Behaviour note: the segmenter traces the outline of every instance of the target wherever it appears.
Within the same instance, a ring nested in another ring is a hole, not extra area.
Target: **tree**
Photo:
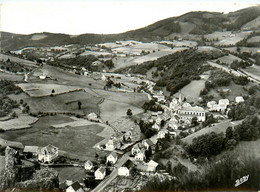
[[[198,125],[198,121],[197,117],[193,117],[191,122],[193,126],[194,124],[194,126]]]
[[[129,116],[132,116],[132,110],[130,109],[128,109],[126,113],[128,117]]]
[[[53,90],[52,88],[52,94],[56,93],[55,92],[54,88]]]
[[[229,126],[226,130],[226,138],[228,139],[232,139],[233,137],[233,130],[231,126]]]
[[[82,105],[81,101],[78,101],[78,109],[80,110],[81,109],[81,105]]]

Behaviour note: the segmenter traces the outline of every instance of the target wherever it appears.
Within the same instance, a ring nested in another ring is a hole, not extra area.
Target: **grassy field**
[[[0,128],[6,131],[10,130],[23,129],[31,127],[31,124],[35,123],[38,119],[39,118],[33,117],[25,114],[23,115],[19,115],[18,118],[11,119],[6,121],[0,121]]]
[[[85,172],[84,168],[78,167],[57,167],[53,169],[56,170],[58,172],[59,176],[59,182],[61,183],[67,180],[78,181],[84,177],[86,176],[86,172]]]
[[[209,91],[208,95],[212,95],[214,96],[214,100],[217,100],[222,99],[222,98],[219,93],[216,90],[218,89],[222,88],[226,88],[230,90],[230,91],[226,96],[226,98],[230,100],[231,101],[235,101],[235,98],[238,96],[248,95],[248,92],[244,89],[242,88],[244,87],[240,85],[238,85],[233,82],[228,86],[223,87],[219,87],[215,89],[210,90],[210,93]],[[246,86],[244,86],[245,87],[249,88],[249,87],[254,85],[254,83],[250,83]]]
[[[215,62],[218,60],[222,63],[229,64],[230,64],[234,61],[236,61],[236,60],[240,62],[242,60],[240,58],[230,54],[228,56],[224,56],[219,58],[215,60],[212,61]]]
[[[1,72],[0,73],[0,78],[1,80],[16,81],[23,81],[24,77],[23,75],[8,74]]]
[[[5,62],[9,57],[10,61],[11,61],[19,63],[26,66],[33,67],[37,67],[35,63],[31,61],[27,60],[12,56],[8,55],[5,55],[0,53],[0,60],[4,60]]]
[[[44,146],[50,144],[56,146],[61,150],[65,151],[75,156],[81,160],[85,160],[94,157],[95,153],[95,149],[91,148],[97,143],[105,138],[96,135],[103,130],[103,127],[96,125],[92,125],[77,127],[66,127],[58,129],[56,128],[51,128],[51,125],[55,124],[60,123],[72,122],[73,120],[67,116],[61,115],[55,116],[48,116],[40,118],[38,122],[33,125],[33,128],[2,133],[0,135],[1,138],[8,140],[21,142],[25,145],[31,145]]]
[[[248,67],[242,70],[244,70],[247,74],[248,72],[248,76],[249,75],[259,80],[260,80],[260,66],[254,65],[249,67]]]
[[[100,112],[101,110],[100,116],[102,120],[107,121],[110,123],[115,121],[123,117],[127,116],[126,113],[128,109],[131,109],[133,114],[134,115],[143,112],[143,110],[142,109],[126,103],[122,103],[117,101],[109,100],[105,100],[100,106]]]
[[[241,123],[241,121],[238,121],[232,122],[229,120],[227,120],[227,121],[219,123],[216,125],[212,127],[206,127],[182,139],[185,142],[189,144],[191,144],[192,140],[197,137],[201,135],[206,134],[212,132],[219,133],[223,132],[224,134],[225,132],[227,128],[227,127],[232,126],[232,127]]]
[[[240,47],[240,52],[252,52],[250,53],[254,54],[260,50],[260,48],[256,47]],[[235,47],[225,47],[227,48],[222,48],[224,49],[234,53],[237,53],[237,48]]]
[[[55,95],[70,92],[78,90],[81,88],[73,86],[68,86],[56,84],[48,84],[30,83],[21,83],[17,85],[21,88],[21,89],[32,97],[38,97],[47,96],[52,94]],[[53,94],[52,92],[53,88],[55,92]]]
[[[189,101],[197,102],[200,96],[200,92],[203,88],[204,90],[205,84],[205,80],[195,80],[193,81],[189,84],[180,90],[180,93],[184,95],[183,96],[187,98],[188,102]],[[177,97],[179,96],[179,92],[174,95]]]
[[[75,92],[72,92],[51,97],[52,96],[38,97],[30,97],[24,94],[24,93],[17,95],[11,95],[10,97],[15,100],[19,102],[20,99],[23,99],[30,107],[31,112],[35,113],[42,112],[70,112],[80,114],[88,114],[92,112],[99,113],[98,104],[100,101],[101,103],[102,98],[93,95],[83,91],[79,91]],[[78,109],[78,101],[82,102],[81,109],[81,110]]]
[[[258,158],[260,158],[260,150],[259,152],[260,144],[260,140],[255,140],[257,141],[244,141],[240,142],[236,147],[235,146],[234,153],[246,155],[244,156],[250,156],[254,155]]]

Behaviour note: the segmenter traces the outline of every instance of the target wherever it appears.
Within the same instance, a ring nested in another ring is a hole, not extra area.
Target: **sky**
[[[175,16],[178,16],[191,11],[211,11],[228,13],[234,11],[259,4],[260,0],[0,0],[0,31],[3,31],[22,34],[29,34],[39,32],[43,32],[64,33],[74,35],[86,33],[93,33],[104,34],[119,33],[135,29],[141,28],[160,20]]]

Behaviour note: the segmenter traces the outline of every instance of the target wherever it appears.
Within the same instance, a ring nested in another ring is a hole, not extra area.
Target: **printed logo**
[[[235,187],[236,187],[247,181],[249,177],[249,175],[245,176],[244,176],[241,178],[236,180]]]

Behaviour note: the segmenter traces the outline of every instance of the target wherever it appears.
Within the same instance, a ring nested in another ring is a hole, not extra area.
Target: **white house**
[[[107,161],[106,159],[107,163],[110,162],[111,164],[115,164],[118,158],[118,155],[114,152],[110,153],[107,157]]]
[[[97,114],[96,114],[93,112],[87,115],[88,120],[93,121],[98,121],[98,119]]]
[[[78,181],[76,182],[75,182],[66,189],[66,192],[84,192],[83,188],[82,187]]]
[[[155,124],[161,125],[161,121],[162,121],[161,117],[157,117],[155,121],[157,123]]]
[[[228,105],[229,105],[229,100],[227,99],[220,99],[218,105],[218,111],[222,111],[222,112],[226,110]]]
[[[126,177],[130,176],[130,170],[133,166],[134,165],[132,161],[131,160],[127,160],[125,164],[118,169],[118,175],[121,176],[126,176]]]
[[[210,101],[207,103],[207,107],[209,108],[209,111],[216,111],[217,109],[218,103],[217,105],[216,101]]]
[[[160,128],[160,125],[156,123],[151,127],[154,129],[158,130],[159,132]]]
[[[155,172],[158,165],[158,163],[152,160],[150,160],[147,164],[147,171],[150,172]]]
[[[142,149],[142,150],[135,155],[135,159],[137,160],[144,161],[146,158],[145,154],[145,150]]]
[[[206,120],[206,111],[201,107],[196,106],[194,107],[183,107],[183,108],[178,110],[177,113],[180,119],[183,120],[189,120],[191,121],[193,117],[197,117],[197,120],[203,122]]]
[[[91,171],[94,167],[93,163],[89,160],[88,160],[84,163],[84,167],[86,171]]]
[[[106,79],[106,76],[102,75],[101,79],[102,81],[106,81],[107,77]]]
[[[236,103],[239,103],[244,102],[244,98],[241,96],[237,96],[235,99]]]
[[[106,168],[105,167],[101,167],[95,171],[94,176],[95,174],[95,179],[98,180],[103,180],[106,175]]]
[[[38,152],[38,160],[42,162],[47,163],[51,162],[56,158],[58,157],[58,148],[54,146],[49,144],[48,146],[41,148]]]
[[[106,145],[106,150],[112,151],[118,148],[120,148],[120,141],[116,138],[112,138],[106,143],[105,147]]]
[[[169,121],[169,122],[168,126],[172,129],[177,130],[178,128],[178,124],[179,126],[178,121],[176,118],[171,118]]]
[[[158,140],[159,139],[161,139],[165,138],[166,134],[168,133],[167,130],[163,129],[164,130],[160,130],[157,135]]]
[[[141,147],[139,143],[138,143],[134,145],[131,150],[131,154],[134,155],[135,155],[140,152],[142,147]]]

